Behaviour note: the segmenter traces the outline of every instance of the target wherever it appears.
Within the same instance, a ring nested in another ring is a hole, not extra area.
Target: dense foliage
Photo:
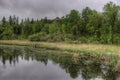
[[[43,18],[45,19],[37,20],[32,19],[30,20],[29,18],[24,20],[19,21],[18,17],[14,16],[10,16],[8,20],[4,17],[3,18],[1,21],[0,26],[0,39],[4,40],[15,39],[28,39],[32,41],[68,41],[72,42],[72,41],[76,42],[85,43],[96,43],[115,44],[120,44],[120,6],[113,3],[114,2],[110,2],[106,4],[103,9],[103,12],[98,12],[95,10],[93,10],[88,7],[84,8],[81,13],[76,10],[71,10],[71,12],[65,16],[64,16],[60,18],[58,17],[54,19],[47,19],[47,17]]]

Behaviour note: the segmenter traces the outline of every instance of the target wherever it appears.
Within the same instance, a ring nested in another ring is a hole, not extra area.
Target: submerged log
[[[39,45],[38,44],[34,44],[33,47],[35,48],[39,48]]]

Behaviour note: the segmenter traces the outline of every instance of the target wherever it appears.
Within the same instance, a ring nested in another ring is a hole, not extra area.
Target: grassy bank
[[[37,48],[42,47],[53,49],[58,49],[62,50],[73,51],[77,52],[78,51],[82,52],[87,51],[85,52],[100,53],[115,54],[120,55],[120,46],[110,45],[95,44],[75,44],[63,43],[65,42],[61,43],[63,42],[59,43],[55,43],[43,42],[33,42],[25,40],[24,41],[16,40],[0,40],[0,44],[7,45],[11,45],[26,46],[32,46]]]
[[[71,44],[62,42],[56,43],[42,42],[33,42],[25,40],[24,41],[16,40],[0,40],[0,44],[8,45],[12,45],[25,46],[32,46],[37,48],[42,47],[50,49],[56,49],[69,51],[76,52],[91,53],[102,54],[106,53],[104,54],[112,54],[119,55],[120,57],[120,46],[110,45],[96,44]]]

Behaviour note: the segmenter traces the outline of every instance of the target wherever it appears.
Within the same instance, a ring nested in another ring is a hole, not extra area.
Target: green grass
[[[119,55],[120,57],[120,46],[110,45],[96,44],[71,44],[63,42],[56,43],[42,42],[33,42],[25,40],[24,41],[18,40],[0,40],[0,44],[7,45],[11,45],[26,46],[32,46],[38,48],[42,47],[45,48],[49,49],[62,50],[74,52],[88,53],[93,54],[93,53],[98,54],[110,54]]]

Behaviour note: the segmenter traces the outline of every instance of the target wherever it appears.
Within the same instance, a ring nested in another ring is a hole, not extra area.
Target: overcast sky
[[[80,11],[87,6],[88,6],[93,9],[95,9],[99,11],[102,11],[103,6],[108,2],[111,1],[115,3],[120,5],[120,0],[0,0],[0,19],[4,16],[8,17],[8,16],[12,15],[16,15],[20,17],[20,18],[24,18],[28,17],[33,18],[44,18],[42,17],[54,18],[58,16],[59,17],[64,16],[62,15],[68,14],[71,9],[75,9]]]

